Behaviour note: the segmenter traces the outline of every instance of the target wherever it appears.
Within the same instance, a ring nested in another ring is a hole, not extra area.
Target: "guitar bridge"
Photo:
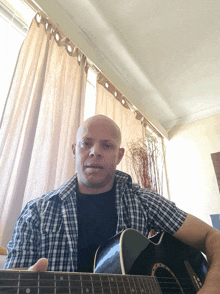
[[[199,278],[193,269],[188,261],[184,261],[184,263],[186,267],[188,273],[195,289],[197,292],[201,289],[202,285],[200,278]]]

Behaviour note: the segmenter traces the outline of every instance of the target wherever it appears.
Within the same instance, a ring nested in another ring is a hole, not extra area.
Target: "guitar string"
[[[128,279],[128,281],[129,283],[129,279],[137,278],[144,280],[152,280],[156,279],[158,280],[162,280],[161,283],[164,280],[169,280],[170,282],[171,283],[176,281],[176,279],[171,277],[164,277],[150,276],[144,277],[146,276],[136,275],[131,275],[133,276],[125,275],[126,276],[122,275],[118,278],[122,280],[118,280],[117,277],[111,276],[105,276],[103,277],[108,277],[115,278],[115,280],[113,281],[105,281],[109,283],[114,282],[127,282],[125,279]],[[64,282],[64,281],[68,282],[68,279],[57,279],[51,278],[53,279],[48,278],[48,279],[41,278],[41,281],[59,281]],[[8,278],[4,277],[4,281],[8,280],[11,281],[18,281],[18,279],[16,278],[12,278],[6,279]],[[191,279],[189,278],[178,278],[178,280],[183,281],[191,281]],[[38,279],[30,278],[26,278],[22,280],[26,280],[33,281]],[[83,279],[82,282],[91,282],[91,280],[88,276],[88,281],[87,279]],[[75,279],[70,279],[70,281],[76,281],[80,282],[80,278],[79,280]],[[99,280],[99,281],[106,282],[103,280]],[[0,282],[1,280],[1,275],[0,277]],[[98,280],[94,280],[94,281],[98,281]],[[63,274],[62,277],[64,276]]]
[[[147,276],[131,275],[133,276],[126,275],[122,275],[122,280],[120,281],[124,281],[125,277],[129,279],[136,278],[149,279],[156,279],[154,278],[161,279],[174,280],[176,279],[171,277],[165,277],[149,276],[145,277]],[[49,278],[47,279],[41,278],[42,281],[47,281],[58,280],[60,279]],[[9,278],[3,277],[2,281],[3,280],[18,280],[18,278]],[[37,277],[36,279],[32,277],[33,278],[26,278],[22,280],[37,280]],[[178,278],[178,280],[191,280],[188,278]],[[111,278],[115,278],[115,280],[119,281],[121,280],[119,280],[113,276],[108,276]],[[61,278],[60,281],[68,281],[68,279],[65,279]],[[70,279],[70,281],[79,281],[81,280],[74,279]],[[89,277],[88,276],[88,280],[86,279],[81,281],[89,281],[90,281]],[[1,278],[0,276],[0,280],[1,282]],[[100,281],[102,281],[101,279]]]
[[[164,278],[158,277],[157,280],[160,286],[161,287],[165,288],[169,288],[172,285],[174,287],[178,285],[175,279],[173,278]],[[88,282],[92,284],[97,282],[101,284],[101,282],[106,282],[104,283],[110,284],[110,287],[113,286],[113,283],[117,284],[119,283],[123,283],[127,286],[129,287],[130,281],[123,281],[125,280],[118,281],[116,278],[116,280],[112,282],[106,281],[91,281],[90,279],[88,280],[83,280],[83,284],[84,282]],[[68,285],[68,280],[48,279],[42,279],[42,283],[45,282],[47,283],[49,281],[53,283],[58,282],[58,281],[62,283],[66,282]],[[182,283],[181,287],[191,286],[192,284],[187,282],[191,282],[191,280],[186,278],[181,278],[177,280],[180,281],[180,280],[185,282],[185,284]],[[141,278],[141,283],[142,282],[153,282],[148,280],[155,278],[156,277],[150,277],[146,278],[142,276],[137,276]],[[40,285],[39,287],[41,288],[44,287],[52,287],[55,285]],[[8,281],[19,281],[16,279],[6,279],[5,282]],[[34,279],[27,279],[24,281],[30,281],[28,282],[37,281]],[[80,282],[80,280],[71,280],[69,281],[73,283],[76,282]],[[39,286],[34,286],[28,285],[29,286],[23,285],[21,287],[37,287]],[[64,286],[60,285],[59,287],[70,287],[66,285]],[[81,286],[78,288],[84,288],[87,286]],[[74,287],[79,287],[74,285],[69,288]],[[98,288],[93,286],[94,290],[95,289]],[[1,287],[5,287],[4,286],[0,286],[0,288],[1,290]],[[158,281],[158,279],[160,280],[164,280],[162,281]],[[103,289],[106,287],[102,287]],[[127,277],[129,278],[130,277],[126,276]],[[140,281],[138,281],[136,282],[140,282]],[[180,286],[176,287],[179,288],[179,287]],[[169,280],[171,281],[166,281]]]
[[[176,281],[176,279],[175,278],[167,277],[160,277],[152,276],[147,277],[141,276],[133,276],[135,277],[139,277],[139,278],[147,280],[154,279],[156,278],[157,280],[169,280],[170,282],[171,283]],[[43,281],[66,281],[67,283],[68,279],[64,280],[65,279],[58,280],[60,279],[40,279]],[[191,279],[189,278],[178,278],[178,280],[183,281],[191,281]],[[12,278],[13,279],[8,279],[4,277],[4,281],[7,280],[14,281],[18,281],[18,279]],[[123,280],[114,280],[116,281],[112,281],[113,282],[127,282]],[[89,279],[87,280],[82,280],[82,282],[91,282],[91,280]],[[26,278],[23,280],[38,280],[36,279],[32,279]],[[76,280],[72,279],[72,280],[70,278],[70,281],[78,281],[80,282],[80,280]],[[131,279],[133,279],[127,275],[125,276]],[[1,282],[1,278],[0,276],[0,280]],[[96,280],[95,280],[93,281],[98,281]],[[111,283],[111,280],[110,282],[108,283]],[[100,281],[102,281],[101,279]],[[104,280],[103,282],[105,282]],[[162,282],[164,281],[160,281]]]
[[[80,277],[87,277],[90,281],[90,277],[98,277],[101,279],[102,277],[107,278],[114,278],[115,280],[119,279],[123,279],[122,280],[126,278],[131,279],[135,278],[148,279],[153,279],[157,278],[158,279],[162,279],[175,280],[175,278],[173,277],[161,277],[146,275],[132,275],[128,274],[124,275],[120,274],[102,273],[88,273],[68,272],[61,272],[63,273],[57,272],[40,272],[39,271],[40,277],[42,274],[41,280],[58,280],[55,278],[45,278],[42,276],[48,276],[52,277],[53,275],[56,277],[78,277],[81,282]],[[13,277],[16,275],[17,277],[20,273],[22,278],[22,276],[28,276],[35,275],[39,272],[19,271],[16,271],[10,270],[10,272],[6,272],[5,270],[0,270],[0,281],[2,277],[4,280],[7,279],[7,276],[11,276]],[[184,278],[178,278],[178,280],[190,280],[190,278],[186,278],[182,277]],[[8,280],[18,280],[18,278],[13,278],[11,279],[9,278]],[[33,280],[33,277],[29,278],[26,278],[26,280]],[[67,282],[68,278],[66,278]]]
[[[18,288],[22,289],[31,288],[37,289],[48,288],[54,288],[54,285],[50,285],[36,286],[31,285],[21,286],[15,286],[7,285],[9,286],[4,285],[6,286],[0,286],[0,290],[8,287],[13,288]],[[61,289],[61,288],[76,289],[82,289],[91,288],[95,290],[95,289],[99,289],[102,288],[103,290],[107,289],[111,289],[110,288],[106,286],[107,287],[101,287],[91,285],[91,286],[86,285],[85,287],[79,286],[74,286],[62,285],[64,286],[58,285],[60,286],[56,286],[56,288]],[[181,288],[177,285],[173,286],[175,287],[171,287],[161,286],[160,284],[160,288],[163,289],[177,289]],[[130,289],[130,286],[128,285],[126,285],[126,290]],[[110,286],[113,289],[117,289],[117,286],[112,287]],[[121,287],[118,289],[123,289],[123,288],[122,284]],[[187,288],[185,285],[184,288],[184,289]],[[181,287],[183,287],[182,284]],[[191,288],[191,287],[187,287],[189,288]]]
[[[161,290],[167,289],[171,289],[172,286],[172,290],[179,289],[179,286],[174,278],[170,277],[159,277],[151,276],[131,275],[133,276],[126,275],[126,277],[127,281],[124,281],[125,277],[125,276],[119,274],[111,275],[99,274],[101,275],[95,274],[93,275],[100,278],[105,277],[110,277],[114,278],[114,282],[98,280],[99,281],[93,281],[92,279],[92,283],[99,282],[105,282],[109,284],[108,289],[109,289],[109,286],[113,288],[113,283],[115,283],[117,288],[117,286],[118,282],[125,283],[126,283],[126,287],[129,287],[128,282],[130,285],[129,279],[136,277],[144,283],[149,282],[153,282],[149,280],[151,280],[157,278],[157,282],[159,283]],[[192,283],[190,279],[188,278],[179,278],[178,281],[182,282],[181,285],[185,289],[188,287],[192,287]],[[88,275],[87,273],[83,274],[77,274],[71,275],[73,276],[81,277],[81,276],[85,278],[87,274],[87,277],[89,280],[84,279],[83,282],[87,282],[91,283],[91,281],[90,277],[92,277],[92,274]],[[68,280],[50,279],[42,279],[43,282],[51,281],[55,282],[55,280],[57,281],[64,282],[68,283]],[[69,285],[61,286],[61,285],[58,287],[65,287],[69,289],[76,288],[82,289],[84,287],[73,286],[69,287]],[[66,277],[71,276],[70,274],[66,273],[62,273],[64,274],[57,274],[57,277]],[[22,286],[22,289],[35,287],[36,289],[36,286],[32,286],[27,285],[29,286]],[[43,285],[39,287],[37,286],[39,289],[45,287],[54,287],[54,285],[52,286],[47,286]],[[97,287],[91,284],[94,290],[99,289],[101,288],[99,287],[101,286]],[[20,274],[23,276],[27,275],[27,273],[22,273]],[[11,281],[17,281],[17,279],[8,279]],[[35,281],[35,279],[25,279],[31,281]],[[17,275],[19,273],[12,272],[12,273]],[[70,279],[70,282],[75,283],[73,282],[75,281]],[[101,287],[103,290],[108,288]],[[2,288],[0,285],[0,289]],[[86,288],[85,285],[84,288]],[[0,277],[1,279],[1,274]],[[80,281],[79,279],[78,282]],[[139,282],[141,281],[136,281]]]
[[[57,290],[58,288],[60,289],[64,288],[64,287],[68,289],[76,289],[91,288],[94,290],[100,289],[100,287],[104,290],[109,289],[109,286],[113,289],[118,287],[118,282],[114,282],[115,284],[114,286],[112,283],[106,282],[108,285],[108,283],[111,285],[107,286],[101,286],[101,282],[99,281],[94,281],[91,283],[91,279],[90,281],[85,280],[85,282],[89,282],[92,284],[91,285],[86,285],[83,287],[84,286],[72,285],[70,287],[67,280],[67,285],[61,285],[57,286]],[[38,286],[34,285],[22,285],[18,288],[20,289],[35,288],[40,289],[45,288],[54,288],[55,285],[54,284],[52,285],[42,285]],[[172,283],[166,283],[162,285],[159,283],[161,290],[168,289],[173,289],[171,290],[179,289],[179,285],[176,283],[171,286]],[[124,281],[124,284],[127,291],[130,287],[130,283],[129,282],[125,283]],[[182,285],[180,286],[187,290],[187,286],[193,287],[191,286],[193,285]],[[100,286],[95,286],[93,283],[96,282],[100,282]],[[16,288],[19,286],[13,286],[9,285],[11,289],[12,288]],[[0,286],[0,290],[1,289],[8,286],[5,285],[4,286]],[[119,285],[122,289],[123,287],[123,285]],[[28,281],[36,281],[31,279]],[[147,282],[142,280],[143,284],[145,282]],[[75,282],[73,281],[72,281],[73,283]]]

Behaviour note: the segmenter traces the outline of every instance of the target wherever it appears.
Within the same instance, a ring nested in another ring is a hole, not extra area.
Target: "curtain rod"
[[[68,37],[56,22],[51,19],[42,9],[35,1],[31,0],[21,0],[24,2],[37,13],[38,12],[40,12],[44,17],[48,19],[54,28],[58,30],[61,34],[66,36],[68,39]],[[81,48],[77,45],[71,40],[74,44],[81,52],[83,54],[86,56],[87,62],[92,69],[97,73],[102,72],[86,55]]]
[[[43,14],[50,22],[55,29],[63,35],[67,37],[68,39],[68,36],[63,31],[60,27],[59,25],[49,18],[49,16],[36,4],[34,0],[22,0],[25,2],[29,5],[34,8],[36,12],[39,12]],[[140,112],[130,101],[127,97],[122,94],[128,102],[130,107],[134,110],[138,117],[140,116],[144,118],[143,119],[147,121],[150,126],[155,130],[155,133],[158,133],[160,136],[168,138],[162,131],[162,133]],[[101,74],[106,80],[108,82],[113,85],[114,85],[105,75],[87,56],[77,45],[76,46],[74,42],[72,43],[78,48],[80,52],[86,56],[87,62],[90,67],[98,74]],[[114,86],[117,90],[118,91],[120,92],[121,91]]]

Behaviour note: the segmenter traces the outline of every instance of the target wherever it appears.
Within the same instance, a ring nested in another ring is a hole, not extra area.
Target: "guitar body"
[[[108,273],[134,275],[143,275],[156,277],[161,289],[161,293],[173,293],[192,294],[198,292],[204,282],[207,271],[207,263],[202,253],[195,249],[189,246],[184,244],[167,233],[157,234],[154,238],[148,239],[137,231],[132,229],[128,229],[112,238],[107,246],[101,246],[98,250],[95,257],[94,268],[94,273]]]
[[[198,292],[204,282],[207,269],[206,261],[203,255],[198,251],[182,243],[171,236],[163,233],[149,239],[144,236],[137,231],[132,229],[128,229],[110,239],[109,245],[100,247],[97,251],[94,262],[94,273],[41,272],[27,271],[8,271],[0,270],[0,294],[14,293],[15,294],[47,294],[51,293],[84,294],[178,294],[193,294]]]

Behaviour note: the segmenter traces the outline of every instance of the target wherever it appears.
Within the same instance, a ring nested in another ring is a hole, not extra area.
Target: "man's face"
[[[120,148],[120,136],[115,126],[111,122],[99,119],[86,124],[85,126],[81,126],[77,134],[77,139],[76,146],[73,146],[73,152],[75,156],[76,163],[78,184],[80,192],[85,193],[94,193],[95,194],[107,191],[112,187],[114,179],[115,170],[117,165],[121,160],[124,153],[124,149]]]

